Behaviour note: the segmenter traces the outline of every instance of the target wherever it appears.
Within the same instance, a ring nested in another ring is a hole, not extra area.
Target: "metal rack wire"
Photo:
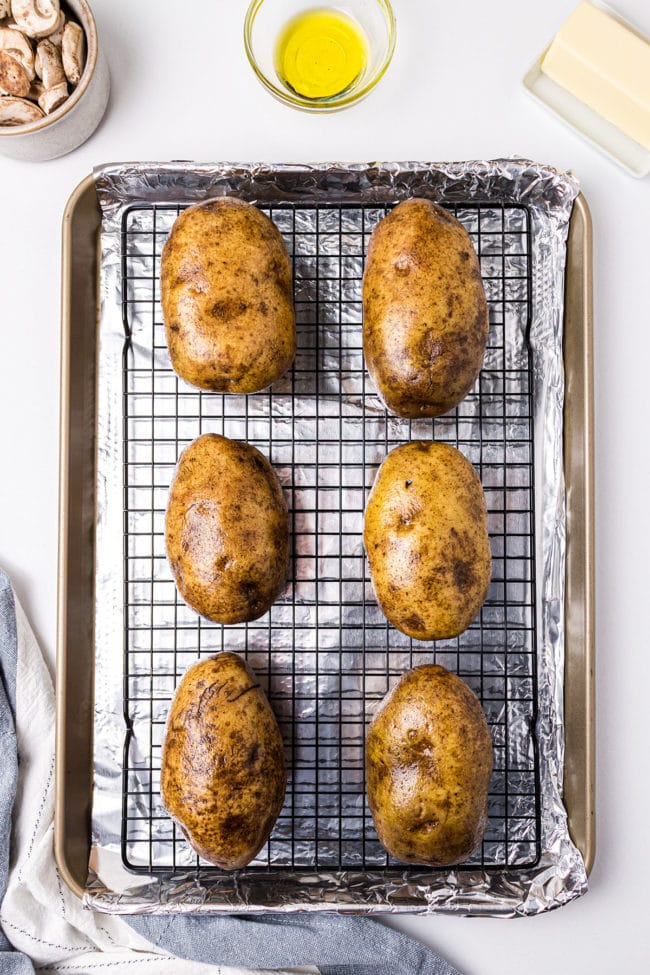
[[[161,806],[159,794],[160,748],[169,704],[180,678],[194,660],[226,648],[244,653],[266,688],[284,738],[289,779],[285,804],[269,843],[249,869],[377,870],[395,867],[378,842],[365,798],[364,745],[366,724],[381,698],[409,667],[435,661],[458,673],[479,694],[491,728],[495,760],[489,800],[489,823],[482,846],[468,863],[490,869],[534,864],[540,856],[540,801],[535,737],[536,689],[534,475],[531,362],[526,340],[531,288],[529,219],[525,206],[458,205],[454,211],[469,232],[479,255],[490,311],[490,337],[484,367],[475,387],[454,413],[432,420],[408,421],[389,416],[378,401],[364,368],[361,340],[361,279],[368,236],[390,207],[374,205],[281,203],[262,207],[281,230],[293,259],[298,352],[293,369],[270,390],[246,397],[197,391],[174,376],[167,353],[159,297],[160,250],[181,207],[137,205],[124,214],[122,236],[123,314],[125,333],[123,362],[124,506],[124,718],[122,857],[127,868],[144,873],[216,870],[198,860]],[[479,470],[486,495],[493,562],[492,586],[479,617],[460,638],[430,644],[411,640],[387,624],[373,597],[362,546],[363,509],[376,469],[392,446],[414,438],[445,440],[459,447]],[[177,456],[190,441],[207,430],[250,442],[270,457],[286,493],[293,524],[292,573],[282,597],[261,620],[231,628],[200,620],[178,597],[164,551],[164,510]]]

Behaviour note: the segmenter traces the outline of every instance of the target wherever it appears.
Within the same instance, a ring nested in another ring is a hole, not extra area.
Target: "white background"
[[[467,975],[540,975],[552,972],[641,974],[650,970],[648,895],[650,889],[649,764],[646,738],[650,668],[648,629],[650,524],[650,376],[650,178],[635,181],[525,96],[521,79],[577,0],[447,0],[394,0],[399,39],[393,64],[377,90],[361,105],[334,116],[312,117],[284,107],[269,97],[248,68],[240,38],[246,0],[94,0],[93,5],[113,78],[108,114],[92,140],[66,158],[37,165],[0,160],[0,562],[9,572],[48,659],[53,662],[55,649],[59,372],[60,223],[65,202],[75,186],[98,163],[129,160],[273,161],[463,160],[516,154],[573,170],[580,178],[594,219],[596,450],[598,781],[596,862],[586,897],[548,915],[514,921],[433,917],[389,920],[438,949]],[[617,9],[650,34],[650,6],[646,0],[617,0]]]

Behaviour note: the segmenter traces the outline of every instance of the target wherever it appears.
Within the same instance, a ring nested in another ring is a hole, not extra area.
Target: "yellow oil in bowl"
[[[354,19],[338,10],[329,8],[310,9],[291,19],[280,33],[275,52],[275,67],[280,80],[289,88],[302,97],[314,100],[332,98],[350,89],[361,75],[367,63],[368,45],[364,32]]]

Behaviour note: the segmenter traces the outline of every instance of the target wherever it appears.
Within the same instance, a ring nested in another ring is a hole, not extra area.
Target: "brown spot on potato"
[[[440,824],[438,819],[429,819],[427,820],[421,820],[418,824],[418,830],[422,833],[430,833],[436,830]]]
[[[453,564],[453,572],[454,582],[460,593],[464,593],[471,589],[475,581],[475,574],[471,563],[460,559],[456,559]]]
[[[425,625],[423,619],[416,614],[413,613],[404,617],[401,621],[403,627],[407,628],[415,633],[423,633],[425,630]]]
[[[444,347],[441,341],[432,331],[426,330],[418,343],[417,350],[423,360],[428,363],[433,363],[444,353]],[[426,378],[429,383],[432,380],[431,373]],[[421,378],[415,375],[413,380],[417,381]],[[428,329],[425,322],[423,328]]]
[[[231,299],[215,302],[210,311],[211,316],[224,321],[228,321],[241,315],[246,311],[248,306],[244,302]],[[224,360],[221,360],[223,368]]]
[[[256,610],[261,603],[261,595],[258,584],[253,581],[246,581],[246,580],[239,583],[239,590],[245,600],[251,608]]]

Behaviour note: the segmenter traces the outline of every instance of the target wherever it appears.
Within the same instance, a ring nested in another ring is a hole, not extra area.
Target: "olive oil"
[[[319,8],[305,11],[290,20],[280,34],[275,51],[275,66],[279,77],[284,84],[300,96],[311,99],[326,99],[341,94],[354,85],[366,66],[368,46],[366,37],[359,25],[349,16],[333,8]]]

